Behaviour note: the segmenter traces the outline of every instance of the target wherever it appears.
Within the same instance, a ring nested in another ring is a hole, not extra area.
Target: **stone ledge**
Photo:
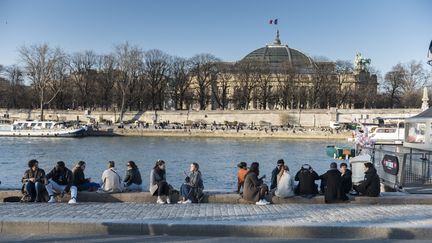
[[[188,236],[206,236],[265,237],[311,238],[370,239],[432,239],[432,234],[431,228],[426,226],[414,227],[401,227],[381,226],[377,227],[344,225],[330,226],[303,225],[291,226],[293,225],[286,226],[282,225],[278,226],[271,225],[249,224],[219,224],[206,223],[202,224],[168,223],[136,222],[97,221],[91,222],[84,220],[77,219],[69,221],[57,220],[33,220],[29,221],[17,220],[1,220],[1,225],[0,232],[5,235],[10,234],[33,234],[37,235],[60,234],[95,235],[93,234],[109,235],[121,234],[124,235],[165,235]]]
[[[148,192],[101,193],[93,192],[78,192],[78,202],[104,202],[108,203],[117,202],[146,203],[155,203],[157,199]],[[379,197],[350,197],[350,200],[345,203],[358,204],[419,204],[432,205],[432,195],[396,193],[385,192]],[[207,192],[203,202],[206,203],[245,204],[253,204],[253,202],[249,202],[243,199],[240,195],[233,193]],[[288,198],[280,198],[276,197],[268,198],[273,204],[292,204],[296,203],[303,204],[324,204],[324,197],[320,195],[312,198],[306,198],[299,196]],[[21,191],[17,190],[4,190],[0,192],[0,202],[18,202],[22,196]],[[70,199],[70,195],[66,195],[60,199],[62,202],[66,202]],[[177,199],[176,196],[173,201]]]

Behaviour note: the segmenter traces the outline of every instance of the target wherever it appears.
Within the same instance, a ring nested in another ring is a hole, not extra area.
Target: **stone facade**
[[[421,109],[333,109],[306,109],[284,110],[267,110],[239,111],[219,111],[215,110],[207,111],[166,111],[126,112],[124,116],[124,121],[137,120],[153,124],[154,121],[161,122],[167,121],[181,123],[202,123],[211,124],[215,122],[222,125],[226,122],[240,122],[248,125],[252,123],[256,125],[270,124],[278,126],[281,125],[300,125],[306,127],[328,127],[330,123],[335,121],[342,122],[374,122],[374,118],[404,118],[414,116],[421,112]],[[106,120],[113,121],[118,121],[119,117],[119,112],[108,111],[75,111],[53,110],[45,110],[45,120],[78,120],[88,122],[92,121],[101,122]],[[1,117],[8,117],[13,120],[30,119],[40,119],[40,110],[14,110],[0,109],[0,113]]]

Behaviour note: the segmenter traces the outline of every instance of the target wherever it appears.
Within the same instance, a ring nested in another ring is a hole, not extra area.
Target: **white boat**
[[[45,121],[15,121],[13,124],[0,126],[0,136],[33,137],[79,137],[86,136],[87,130],[86,126],[80,127],[68,127],[65,122]]]

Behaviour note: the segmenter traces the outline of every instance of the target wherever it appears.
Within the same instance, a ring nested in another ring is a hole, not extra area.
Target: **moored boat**
[[[81,137],[87,135],[87,128],[84,126],[80,127],[68,126],[66,122],[44,121],[15,121],[13,124],[1,126],[0,131],[0,136],[25,137]]]

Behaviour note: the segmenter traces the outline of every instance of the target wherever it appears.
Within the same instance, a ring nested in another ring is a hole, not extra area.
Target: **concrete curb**
[[[412,194],[408,194],[385,192],[379,197],[351,197],[350,201],[342,203],[371,205],[380,204],[385,205],[400,204],[413,204],[432,205],[432,195]],[[155,203],[157,199],[148,192],[132,193],[106,193],[84,192],[78,192],[78,202],[100,202],[104,203],[121,202],[144,203]],[[251,204],[251,202],[245,201],[240,195],[233,193],[206,192],[206,196],[202,202],[207,203],[244,204]],[[273,204],[324,204],[324,196],[318,196],[311,198],[305,198],[300,196],[296,196],[291,198],[280,198],[276,197],[268,198]],[[0,202],[18,202],[22,196],[21,191],[17,190],[11,190],[9,191],[0,191]],[[62,202],[66,202],[70,199],[70,195],[66,195],[61,200]],[[177,197],[173,197],[173,201],[177,199]]]
[[[313,238],[333,238],[348,239],[348,238],[365,239],[432,239],[432,230],[428,227],[385,227],[363,226],[318,226],[310,225],[288,226],[248,225],[206,224],[168,223],[136,222],[96,221],[86,220],[82,221],[62,220],[33,220],[24,222],[16,219],[1,221],[1,234],[34,234],[38,235],[49,234],[77,234],[86,235],[95,234],[150,235],[196,236],[204,236],[267,237]]]

